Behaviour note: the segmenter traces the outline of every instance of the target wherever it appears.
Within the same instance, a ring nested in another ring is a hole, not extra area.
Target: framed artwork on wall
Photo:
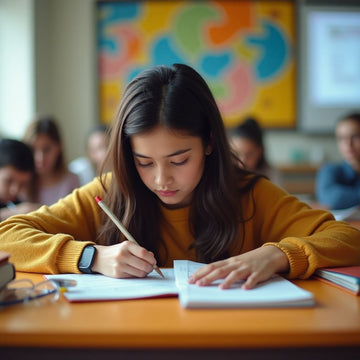
[[[137,0],[133,1],[97,1],[97,40],[99,84],[99,104],[101,122],[111,123],[125,87],[128,82],[144,69],[159,64],[185,63],[195,68],[209,84],[221,111],[227,128],[234,126],[248,116],[256,117],[265,128],[287,129],[294,128],[296,124],[296,96],[294,47],[295,43],[295,6],[293,1],[186,1]]]

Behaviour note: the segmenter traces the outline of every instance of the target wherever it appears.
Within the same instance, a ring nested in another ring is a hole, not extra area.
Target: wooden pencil
[[[115,215],[107,206],[98,195],[97,197],[96,195],[95,199],[98,204],[102,209],[109,217],[118,228],[121,232],[126,238],[128,240],[138,245],[140,245],[138,243],[125,227]],[[157,265],[154,265],[154,270],[164,279],[166,278],[165,277]]]

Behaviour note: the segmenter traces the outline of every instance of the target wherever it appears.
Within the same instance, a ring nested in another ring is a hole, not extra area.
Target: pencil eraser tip
[[[103,200],[98,196],[96,196],[95,199],[98,203]]]

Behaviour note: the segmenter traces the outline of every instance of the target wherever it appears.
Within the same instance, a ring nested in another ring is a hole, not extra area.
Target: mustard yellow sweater
[[[306,205],[265,179],[261,179],[256,184],[253,193],[255,206],[249,195],[240,199],[244,217],[248,218],[256,207],[255,216],[245,224],[245,241],[242,250],[235,240],[231,255],[242,253],[263,245],[276,245],[288,256],[290,267],[289,278],[308,278],[318,267],[333,266],[360,265],[360,231],[343,222],[335,221],[329,212],[311,209]],[[19,271],[47,273],[78,273],[77,264],[82,251],[86,245],[95,243],[102,212],[94,199],[96,195],[103,196],[103,189],[98,179],[82,187],[50,207],[43,206],[38,210],[27,215],[14,216],[0,224],[0,249],[11,253],[11,260]],[[162,225],[162,233],[167,252],[160,247],[161,263],[170,268],[174,259],[184,259],[195,260],[194,250],[188,250],[193,240],[188,225],[188,208],[173,210],[162,208],[163,213],[168,222],[172,224],[172,232]]]

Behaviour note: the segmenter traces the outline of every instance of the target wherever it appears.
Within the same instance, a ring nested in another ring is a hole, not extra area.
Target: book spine
[[[9,262],[0,266],[0,290],[3,288],[11,281],[15,278],[15,268],[13,264]]]
[[[313,278],[332,286],[344,291],[348,293],[356,296],[360,295],[360,293],[358,290],[357,292],[342,286],[331,281],[323,278],[319,276],[315,275],[313,275]]]

